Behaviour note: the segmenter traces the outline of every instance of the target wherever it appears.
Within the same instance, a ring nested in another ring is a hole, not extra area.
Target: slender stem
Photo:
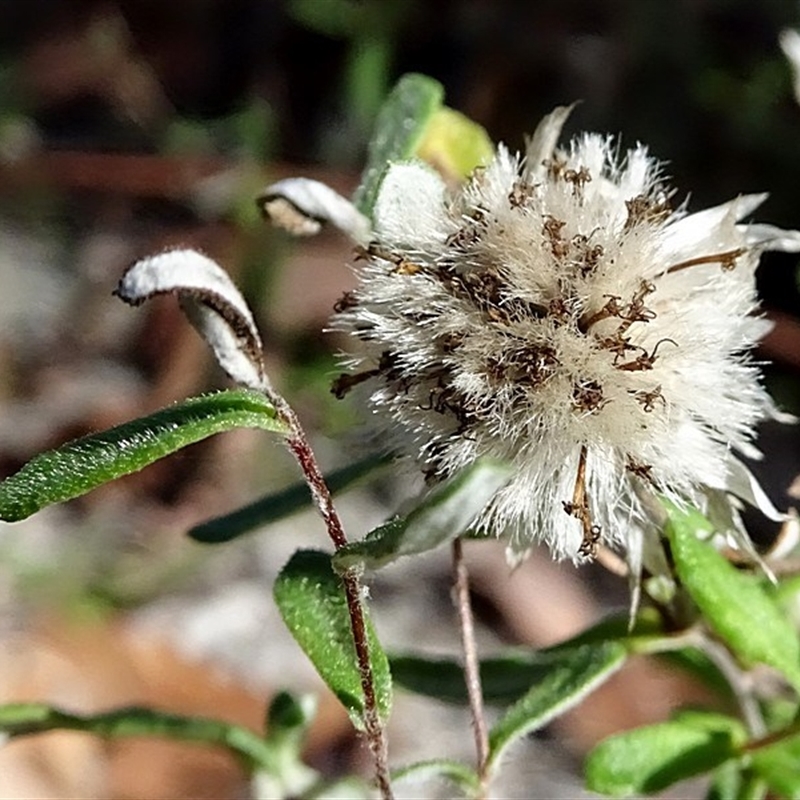
[[[377,705],[366,626],[361,600],[362,592],[358,574],[353,570],[348,570],[343,577],[343,581],[360,675],[362,689],[364,696],[364,722],[368,744],[373,756],[376,782],[383,800],[393,800],[388,763],[388,747]]]
[[[378,708],[362,599],[362,590],[359,575],[355,570],[349,570],[342,577],[364,700],[364,723],[367,742],[373,757],[376,781],[382,800],[393,800],[388,761],[388,747]],[[287,436],[287,444],[300,466],[331,540],[337,550],[347,544],[347,537],[329,490],[307,438],[294,412],[282,397],[273,391],[269,396],[292,432]]]
[[[753,679],[739,667],[730,651],[721,643],[713,639],[699,626],[695,626],[680,634],[666,638],[644,639],[641,643],[633,645],[634,653],[660,653],[683,649],[688,646],[693,646],[702,651],[714,664],[727,681],[739,705],[743,719],[751,735],[758,738],[766,736],[766,724],[753,689]]]
[[[488,732],[485,718],[483,697],[469,588],[469,577],[467,567],[463,558],[463,546],[460,538],[455,538],[452,546],[453,562],[454,598],[458,614],[464,660],[464,674],[468,695],[477,755],[478,772],[481,788],[481,797],[486,797],[488,786],[488,765],[489,751]]]
[[[752,678],[742,671],[727,648],[707,636],[703,636],[700,646],[703,651],[720,671],[727,680],[738,702],[745,723],[751,735],[755,737],[762,737],[766,735],[767,731],[763,715],[753,691],[753,683]]]
[[[782,741],[786,741],[797,736],[800,732],[800,723],[795,722],[783,729],[766,735],[761,738],[748,742],[741,748],[744,753],[755,752],[759,750],[773,745]]]
[[[347,544],[347,538],[340,519],[333,503],[332,497],[322,474],[310,445],[302,431],[296,431],[287,439],[287,443],[301,468],[319,512],[323,519],[329,536],[334,546],[337,550]]]

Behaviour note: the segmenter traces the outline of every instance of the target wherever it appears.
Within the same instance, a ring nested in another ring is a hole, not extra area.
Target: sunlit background
[[[359,432],[357,409],[328,392],[342,342],[323,331],[334,301],[352,284],[350,244],[332,231],[298,244],[264,226],[252,198],[267,182],[295,173],[320,178],[346,194],[355,187],[375,113],[391,85],[405,71],[425,72],[444,83],[447,101],[515,148],[554,105],[581,101],[567,127],[622,134],[623,144],[647,143],[693,210],[725,201],[742,192],[770,191],[758,219],[800,228],[800,113],[777,35],[800,21],[800,6],[781,0],[645,0],[502,2],[495,0],[174,0],[8,0],[0,4],[0,474],[9,475],[38,451],[227,383],[169,297],[136,311],[110,296],[123,270],[134,259],[176,243],[199,247],[229,268],[255,310],[266,343],[271,374],[307,425],[326,469],[348,464],[369,444]],[[321,692],[320,713],[307,747],[308,762],[329,775],[368,768],[368,759],[337,702],[326,694],[281,623],[271,597],[271,580],[296,547],[327,547],[322,524],[308,511],[220,548],[198,546],[184,536],[191,525],[298,480],[292,461],[268,435],[240,430],[205,442],[77,501],[0,529],[0,702],[43,699],[82,713],[138,703],[260,726],[268,698],[281,688]],[[4,798],[247,798],[247,778],[233,759],[218,750],[157,740],[100,741],[78,734],[59,733],[15,742],[0,751],[0,795]],[[483,654],[502,644],[546,646],[576,633],[609,608],[626,608],[626,582],[599,569],[555,565],[541,552],[510,576],[500,544],[469,548]],[[678,703],[700,697],[699,689],[661,664],[638,661],[581,707],[511,756],[502,790],[507,797],[577,797],[581,758],[594,741],[612,732],[663,717]],[[447,553],[435,553],[370,580],[377,624],[389,650],[457,651]],[[759,352],[779,405],[800,413],[800,309],[796,256],[769,255],[758,275],[766,312],[777,324]],[[471,759],[469,720],[464,710],[400,695],[390,730],[394,764],[436,755]],[[410,478],[392,481],[384,474],[340,501],[351,537],[357,538],[394,511],[417,487]],[[773,499],[782,509],[797,501],[800,446],[796,429],[767,427],[761,445],[768,457],[761,471]],[[753,519],[761,543],[776,532]]]

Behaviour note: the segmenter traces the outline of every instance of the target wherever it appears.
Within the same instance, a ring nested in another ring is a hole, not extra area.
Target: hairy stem
[[[365,621],[361,599],[362,592],[359,578],[355,570],[348,570],[343,577],[343,581],[362,686],[364,697],[364,723],[369,747],[373,756],[376,782],[383,800],[393,800],[388,763],[388,748],[382,722],[378,710]]]
[[[362,589],[358,572],[349,569],[342,577],[364,700],[364,723],[367,742],[373,757],[376,781],[382,800],[393,800],[388,763],[388,747],[378,708],[362,599]],[[329,537],[337,550],[347,544],[347,537],[329,490],[307,438],[294,412],[282,397],[271,391],[270,398],[291,430],[286,443],[299,464],[318,510],[324,521]]]
[[[474,624],[469,589],[469,577],[467,568],[463,558],[463,545],[460,538],[456,538],[452,544],[454,591],[454,599],[458,614],[464,660],[464,674],[468,695],[476,748],[478,771],[481,788],[481,797],[486,797],[488,786],[488,759],[489,755],[488,732],[486,723],[477,649],[474,632]]]

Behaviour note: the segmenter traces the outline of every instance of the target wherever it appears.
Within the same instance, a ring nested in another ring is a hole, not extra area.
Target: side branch
[[[488,732],[485,717],[483,695],[479,667],[479,662],[474,632],[474,624],[470,599],[468,570],[463,558],[463,545],[460,538],[456,538],[452,544],[454,591],[454,599],[457,610],[461,635],[464,660],[464,674],[468,695],[476,748],[478,772],[482,791],[482,797],[486,796],[488,777],[487,767],[489,754]]]

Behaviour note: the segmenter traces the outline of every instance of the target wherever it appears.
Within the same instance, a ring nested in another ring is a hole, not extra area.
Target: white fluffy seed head
[[[767,415],[770,403],[748,353],[766,327],[756,316],[754,272],[763,248],[796,249],[800,234],[738,223],[764,199],[753,195],[692,215],[673,209],[657,163],[640,145],[620,161],[612,139],[584,134],[564,150],[552,150],[567,113],[563,109],[546,118],[530,142],[524,161],[501,147],[492,163],[453,195],[424,164],[398,164],[389,169],[376,204],[373,242],[358,253],[358,288],[339,301],[334,326],[360,339],[361,347],[333,388],[339,395],[364,382],[384,441],[416,461],[432,481],[449,475],[484,455],[513,463],[514,477],[487,505],[481,522],[508,536],[512,551],[523,554],[535,541],[545,541],[556,556],[582,560],[601,541],[626,548],[635,563],[641,556],[641,533],[649,525],[641,495],[656,493],[705,508],[709,494],[736,492],[732,476],[742,474],[732,450],[748,450],[756,423]]]

